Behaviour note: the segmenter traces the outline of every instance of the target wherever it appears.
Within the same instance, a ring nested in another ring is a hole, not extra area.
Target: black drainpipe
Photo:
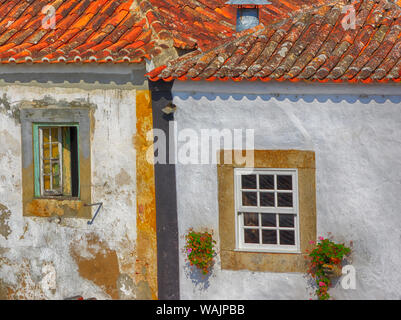
[[[156,214],[157,241],[158,287],[158,296],[160,300],[176,300],[180,299],[179,286],[179,255],[178,230],[176,180],[175,164],[168,164],[169,154],[169,122],[174,120],[174,112],[168,115],[162,112],[162,109],[172,102],[172,94],[171,92],[173,81],[167,83],[161,80],[155,82],[149,81],[149,87],[151,91],[153,115],[153,128],[165,131],[167,148],[166,153],[167,164],[160,164],[158,163],[154,165],[155,173]]]

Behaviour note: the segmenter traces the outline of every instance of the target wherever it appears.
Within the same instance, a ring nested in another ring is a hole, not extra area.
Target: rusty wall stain
[[[0,280],[0,300],[9,300],[9,299],[11,288],[7,286],[3,283],[1,279]]]
[[[105,243],[101,241],[97,235],[91,234],[84,241],[79,243],[75,242],[70,248],[71,254],[77,264],[79,273],[82,277],[91,281],[100,287],[113,299],[119,299],[119,293],[117,284],[120,274],[117,255],[115,250],[112,250],[106,247]],[[90,258],[81,256],[80,253],[83,245],[91,255]]]
[[[138,90],[136,97],[136,109],[137,121],[136,126],[137,132],[134,141],[136,152],[137,210],[137,246],[136,283],[138,288],[143,288],[137,292],[137,299],[157,299],[157,254],[156,221],[155,187],[154,166],[146,160],[146,152],[150,146],[152,149],[152,143],[146,140],[146,135],[149,130],[153,129],[151,98],[149,90]]]
[[[82,201],[74,200],[69,200],[47,199],[33,199],[27,206],[26,213],[30,215],[38,216],[43,217],[49,217],[54,215],[63,216],[74,216],[77,212],[83,208],[83,204]]]
[[[25,258],[19,261],[12,261],[4,257],[0,257],[0,265],[7,265],[13,269],[17,280],[15,284],[7,283],[4,279],[0,279],[0,300],[43,300],[47,298],[41,287],[40,283],[36,282],[32,277],[30,263],[29,259]]]

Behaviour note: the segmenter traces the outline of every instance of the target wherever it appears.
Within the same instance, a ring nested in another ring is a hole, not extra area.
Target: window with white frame
[[[298,192],[297,169],[263,169],[235,168],[235,192],[236,214],[237,246],[239,250],[251,250],[271,252],[299,252],[299,246]]]

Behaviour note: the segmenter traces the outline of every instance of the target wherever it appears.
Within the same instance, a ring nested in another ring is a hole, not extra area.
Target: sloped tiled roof
[[[235,32],[235,7],[225,4],[226,0],[0,0],[0,63],[47,62],[51,63],[92,62],[127,62],[136,63],[157,55],[170,47],[189,49],[199,48],[206,49],[216,41],[231,37]],[[263,23],[269,24],[278,19],[289,16],[306,7],[314,6],[329,0],[272,0],[272,5],[264,6],[261,11],[261,19]],[[46,28],[43,23],[46,19],[43,10],[49,4],[55,9],[55,28]]]
[[[212,45],[217,41],[230,37],[235,33],[236,15],[236,7],[224,4],[229,0],[137,0],[144,15],[147,17],[149,24],[153,28],[155,36],[164,39],[172,39],[175,47],[186,49],[190,49],[197,48],[206,49]],[[267,25],[273,23],[277,20],[292,16],[303,9],[321,5],[328,2],[330,0],[269,0],[273,4],[261,6],[260,17],[261,23]]]
[[[0,63],[45,62],[55,63],[60,62],[129,62],[133,63],[142,61],[145,57],[149,57],[153,47],[151,30],[147,26],[146,18],[141,17],[140,10],[137,6],[132,6],[133,0],[0,0]],[[46,5],[52,5],[55,10],[55,29],[48,28],[43,23],[45,15],[42,11]]]
[[[356,28],[344,29],[342,22],[347,13],[342,11],[345,3],[339,2],[304,12],[298,16],[282,20],[278,23],[264,27],[259,26],[227,41],[206,52],[198,50],[183,56],[165,66],[160,67],[147,74],[153,80],[163,79],[169,81],[174,79],[239,80],[287,80],[296,81],[303,80],[332,81],[400,81],[401,61],[401,9],[395,4],[385,0],[359,0],[354,3],[356,14]]]

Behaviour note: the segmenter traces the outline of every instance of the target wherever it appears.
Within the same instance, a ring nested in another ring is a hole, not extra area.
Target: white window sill
[[[238,249],[234,249],[234,251],[239,252],[249,252],[268,253],[278,253],[295,254],[299,254],[303,253],[301,251],[297,249],[293,250],[279,249],[271,249],[245,248],[236,248]]]

